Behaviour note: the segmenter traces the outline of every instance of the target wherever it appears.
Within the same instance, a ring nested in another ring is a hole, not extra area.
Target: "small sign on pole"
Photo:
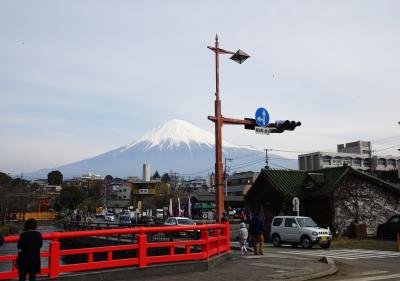
[[[297,216],[299,216],[299,208],[300,202],[298,197],[294,197],[292,201],[293,207],[293,211],[296,212],[297,212]]]
[[[271,130],[267,127],[255,127],[255,133],[258,134],[264,134],[269,135],[270,131]]]

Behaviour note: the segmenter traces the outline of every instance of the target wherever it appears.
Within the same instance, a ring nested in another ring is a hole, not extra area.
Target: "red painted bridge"
[[[41,257],[48,260],[47,266],[42,266],[41,275],[47,275],[52,279],[56,278],[62,273],[87,271],[119,267],[137,266],[143,268],[151,264],[183,261],[206,260],[213,256],[230,251],[229,223],[211,224],[191,226],[174,226],[146,227],[100,230],[43,233],[43,240],[50,240],[48,250],[41,250]],[[88,247],[76,249],[61,249],[61,239],[82,238],[86,237],[99,238],[110,241],[118,241],[119,245]],[[17,255],[0,255],[0,263],[10,263],[9,270],[0,272],[0,280],[18,278],[18,272],[15,266]],[[84,262],[63,264],[61,261],[64,256],[82,255],[86,257]],[[16,243],[20,236],[5,236],[5,243]],[[130,252],[131,256],[122,256],[117,253]],[[102,253],[105,258],[97,258]]]

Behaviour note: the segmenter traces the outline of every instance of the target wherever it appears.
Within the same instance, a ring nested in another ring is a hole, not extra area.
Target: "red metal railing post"
[[[213,230],[213,237],[215,237],[218,239],[215,241],[216,247],[217,245],[217,251],[219,255],[220,253],[220,244],[221,240],[220,242],[221,237],[220,236],[220,231],[222,231],[218,228],[214,229]]]
[[[138,253],[139,263],[139,267],[146,267],[147,265],[147,235],[145,232],[145,228],[142,227],[140,233],[139,231],[138,240]]]
[[[205,242],[201,247],[201,252],[205,254],[205,258],[208,259],[209,257],[209,244],[208,240],[209,238],[209,234],[208,229],[202,229],[201,232],[201,240],[204,240]]]
[[[54,279],[58,277],[59,276],[59,272],[60,252],[60,243],[58,238],[57,231],[53,233],[52,241],[49,246],[49,253],[50,253],[48,261],[48,265],[49,271],[48,275],[50,279]]]

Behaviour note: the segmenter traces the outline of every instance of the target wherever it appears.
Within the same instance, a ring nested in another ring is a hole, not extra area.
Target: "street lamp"
[[[219,94],[219,54],[232,54],[231,59],[240,64],[250,57],[250,56],[240,49],[236,52],[226,50],[219,48],[218,35],[216,35],[215,40],[215,47],[206,46],[215,53],[215,72],[216,76],[215,109],[215,116],[210,116],[207,118],[215,123],[215,153],[216,157],[215,168],[215,177],[216,199],[216,221],[221,222],[222,215],[224,208],[223,176],[222,151],[222,126],[224,122],[224,119],[221,112],[221,102]]]

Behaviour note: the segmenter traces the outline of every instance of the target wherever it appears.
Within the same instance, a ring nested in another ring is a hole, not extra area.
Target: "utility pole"
[[[233,161],[233,158],[226,158],[225,156],[224,176],[225,193],[225,196],[228,196],[227,178],[227,163],[225,162],[229,161],[229,162]]]
[[[269,149],[265,149],[266,154],[265,165],[266,163],[265,168],[266,169],[268,170],[269,168],[269,162],[268,153]]]
[[[370,166],[370,173],[371,177],[373,175],[372,170],[372,152],[371,145],[371,141],[367,142],[369,143],[369,152]]]

